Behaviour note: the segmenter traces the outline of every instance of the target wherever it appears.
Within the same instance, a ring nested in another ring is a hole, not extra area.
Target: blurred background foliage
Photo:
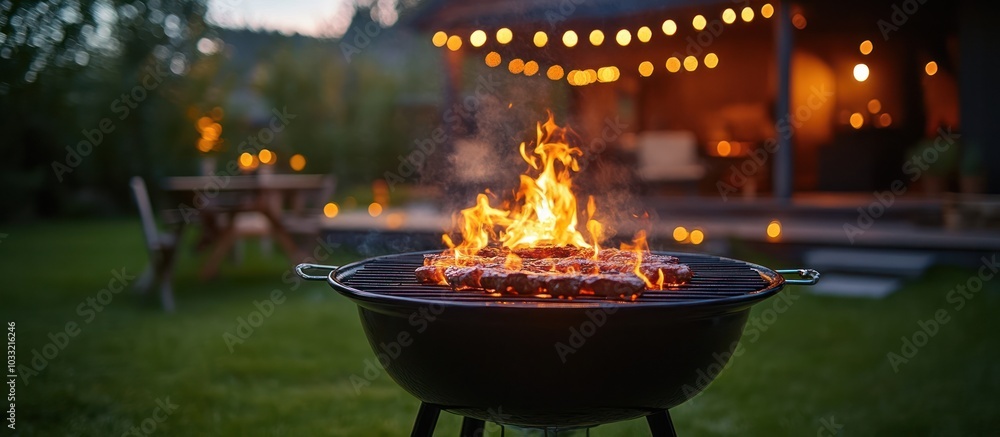
[[[371,8],[358,7],[342,40],[213,27],[206,19],[206,0],[157,1],[63,0],[27,2],[6,0],[0,3],[0,122],[3,130],[0,171],[5,200],[0,220],[25,219],[41,216],[113,215],[132,212],[126,180],[136,174],[154,181],[165,176],[198,174],[202,157],[214,156],[217,171],[239,158],[238,145],[267,124],[274,109],[296,115],[267,147],[278,154],[277,172],[292,172],[287,158],[296,153],[306,156],[305,173],[336,173],[344,190],[367,185],[398,164],[397,157],[409,150],[408,140],[427,136],[440,103],[440,56],[397,27],[381,28],[372,38],[356,38],[372,20]],[[212,151],[199,152],[197,119],[213,113],[223,130]],[[65,172],[70,150],[87,151],[92,143],[92,152]],[[102,118],[109,118],[114,131],[98,135]],[[131,103],[126,115],[126,97]]]

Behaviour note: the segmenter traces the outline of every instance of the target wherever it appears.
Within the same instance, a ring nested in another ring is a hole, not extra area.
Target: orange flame
[[[603,226],[592,217],[596,209],[592,199],[588,203],[588,221],[586,226],[592,238],[593,245],[577,230],[577,202],[572,190],[572,174],[581,170],[576,158],[582,155],[582,150],[569,144],[568,139],[573,131],[557,126],[551,113],[546,122],[537,124],[537,139],[535,147],[529,151],[528,143],[520,143],[520,154],[530,168],[520,178],[520,188],[515,192],[514,207],[508,210],[491,207],[487,194],[478,194],[475,205],[461,211],[461,223],[460,228],[463,240],[454,250],[468,255],[472,255],[495,240],[510,249],[540,246],[573,246],[596,249],[598,241],[602,236]],[[497,227],[503,228],[500,232],[496,232]]]
[[[646,234],[644,230],[638,230],[635,235],[632,244],[624,243],[621,244],[620,249],[624,251],[630,251],[636,254],[635,264],[634,266],[633,273],[645,282],[648,289],[662,289],[662,286],[658,287],[641,271],[640,267],[643,258],[643,254],[650,252],[646,238]]]

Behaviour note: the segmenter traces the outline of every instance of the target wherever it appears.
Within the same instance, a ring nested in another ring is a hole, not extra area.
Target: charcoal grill
[[[779,292],[786,285],[815,285],[820,275],[814,269],[775,270],[739,260],[699,254],[656,252],[677,257],[692,268],[694,278],[682,286],[647,291],[633,302],[580,296],[571,300],[530,296],[507,296],[475,291],[453,291],[446,286],[418,284],[413,273],[427,251],[376,257],[340,267],[300,263],[295,270],[304,279],[323,281],[358,305],[363,330],[387,373],[402,387],[422,402],[412,436],[431,436],[441,409],[464,416],[462,435],[481,435],[485,420],[505,425],[553,430],[587,427],[646,416],[653,436],[676,436],[668,410],[697,394],[716,376],[707,369],[724,367],[742,334],[751,306]],[[309,274],[310,269],[329,271],[323,275]],[[800,279],[787,279],[782,275],[798,275]]]

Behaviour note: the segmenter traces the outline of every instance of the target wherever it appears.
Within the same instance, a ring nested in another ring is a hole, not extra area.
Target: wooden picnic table
[[[333,176],[318,174],[290,175],[262,174],[258,175],[222,176],[189,176],[169,177],[163,180],[161,187],[178,203],[179,212],[187,222],[193,216],[199,217],[212,252],[199,273],[203,279],[214,278],[222,261],[231,250],[239,235],[235,220],[238,213],[259,212],[267,221],[270,232],[286,255],[293,261],[300,260],[303,256],[283,221],[283,215],[290,209],[297,212],[304,206],[303,195],[310,191],[322,191],[330,185]],[[285,208],[286,200],[290,200],[291,208]]]

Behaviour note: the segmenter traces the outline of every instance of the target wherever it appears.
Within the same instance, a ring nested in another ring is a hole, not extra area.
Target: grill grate
[[[476,290],[454,291],[443,285],[427,285],[416,282],[413,271],[423,263],[423,253],[411,253],[371,259],[337,278],[342,284],[358,290],[381,295],[396,296],[432,301],[465,302],[541,303],[548,302],[570,302],[566,299],[548,298],[532,296],[500,296]],[[647,290],[639,297],[638,302],[680,302],[713,300],[756,293],[768,288],[774,284],[757,272],[760,268],[741,261],[705,255],[669,253],[692,268],[694,276],[687,284],[665,290]],[[608,302],[599,297],[577,296],[571,302]],[[765,273],[773,275],[769,270]]]

